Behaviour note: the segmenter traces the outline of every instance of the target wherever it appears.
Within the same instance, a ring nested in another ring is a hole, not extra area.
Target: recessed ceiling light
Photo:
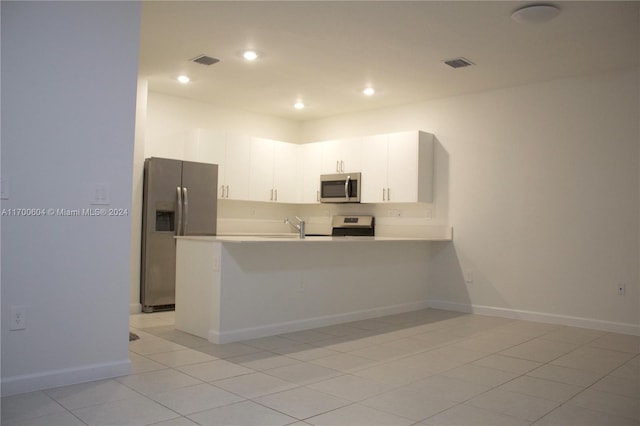
[[[294,108],[300,110],[304,108],[305,106],[305,105],[302,101],[298,101],[294,104]]]
[[[371,87],[368,87],[363,90],[363,94],[367,96],[371,96],[375,94],[375,89]]]
[[[546,22],[554,18],[559,14],[560,10],[557,6],[550,4],[535,4],[527,6],[518,9],[512,13],[511,18],[518,23],[529,24],[538,24]]]
[[[190,82],[190,78],[188,76],[184,75],[181,75],[177,77],[177,79],[180,83],[185,84],[189,83]]]
[[[258,58],[258,53],[252,50],[248,50],[244,52],[243,53],[243,58],[248,61],[252,61]]]

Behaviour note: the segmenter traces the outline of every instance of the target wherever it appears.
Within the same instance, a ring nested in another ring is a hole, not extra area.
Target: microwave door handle
[[[176,187],[177,193],[177,204],[178,214],[176,228],[175,235],[181,235],[182,222],[183,212],[182,189],[181,187],[180,187]]]
[[[350,184],[350,180],[352,179],[348,175],[345,181],[345,197],[347,201],[350,200],[349,192]]]

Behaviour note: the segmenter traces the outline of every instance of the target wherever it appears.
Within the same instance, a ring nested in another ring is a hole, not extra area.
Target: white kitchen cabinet
[[[298,145],[290,143],[276,141],[274,145],[274,158],[273,179],[274,197],[276,202],[295,203],[297,200],[297,183],[298,179],[297,174]]]
[[[218,198],[241,200],[248,200],[249,178],[249,165],[248,161],[250,150],[250,137],[230,134],[208,129],[196,129],[188,133],[184,145],[184,160],[209,163],[218,165]]]
[[[348,138],[321,142],[322,146],[322,173],[335,173],[360,172],[360,163],[362,138]]]
[[[320,195],[320,176],[322,173],[322,153],[323,145],[319,141],[318,143],[311,143],[300,145],[298,148],[299,153],[298,168],[298,179],[299,189],[298,202],[303,203],[319,203]]]
[[[180,160],[215,164],[219,164],[224,161],[225,151],[225,141],[226,135],[222,132],[206,129],[194,129],[186,134],[183,147],[183,156]]]
[[[365,137],[363,143],[361,168],[362,174],[362,192],[361,201],[365,203],[371,203],[392,202],[396,203],[417,202],[431,202],[433,195],[433,135],[416,131],[410,131]]]
[[[251,149],[251,137],[243,135],[227,134],[225,146],[225,160],[222,174],[219,174],[219,197],[224,199],[245,200],[249,200],[249,188],[250,166],[249,160]],[[225,192],[220,194],[221,189]]]
[[[256,201],[281,202],[296,202],[296,173],[297,145],[263,138],[251,138],[251,145],[249,183],[249,200]]]

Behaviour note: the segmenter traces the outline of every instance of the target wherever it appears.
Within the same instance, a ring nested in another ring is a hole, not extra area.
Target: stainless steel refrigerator
[[[150,312],[175,309],[176,235],[215,235],[217,215],[217,191],[218,165],[159,158],[147,158],[144,165],[142,242],[141,287],[141,302],[143,312]]]

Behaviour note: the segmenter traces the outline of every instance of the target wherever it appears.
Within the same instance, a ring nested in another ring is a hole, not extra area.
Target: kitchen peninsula
[[[427,277],[430,246],[436,241],[451,241],[451,228],[444,227],[423,238],[383,237],[310,237],[299,239],[296,235],[228,236],[206,237],[177,237],[176,282],[176,329],[205,338],[213,343],[224,343],[261,337],[425,308],[427,301]]]

